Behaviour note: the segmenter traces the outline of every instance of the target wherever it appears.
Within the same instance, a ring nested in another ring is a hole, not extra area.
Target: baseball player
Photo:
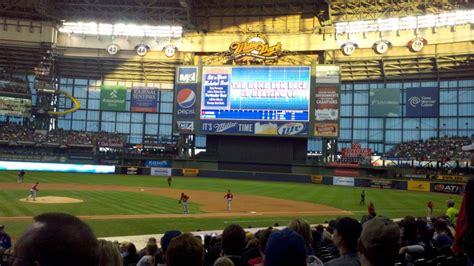
[[[169,175],[167,179],[168,183],[168,187],[171,187],[172,177],[170,176]]]
[[[433,204],[431,200],[429,200],[427,204],[428,210],[428,217],[431,218],[433,214]]]
[[[184,214],[189,214],[188,203],[189,197],[183,193],[181,193],[181,197],[180,198],[179,203],[182,204],[183,210],[184,210]]]
[[[360,196],[360,204],[358,205],[365,205],[365,192],[363,189]]]
[[[233,195],[230,190],[230,188],[226,194],[225,194],[224,198],[226,199],[227,205],[227,210],[230,211],[231,209],[231,203],[233,199]]]
[[[38,189],[39,182],[37,182],[31,187],[30,192],[30,193],[26,199],[28,201],[30,198],[31,197],[33,201],[36,201],[36,194],[39,190]]]
[[[18,173],[17,179],[17,183],[22,183],[24,179],[25,172],[26,171],[22,170]]]

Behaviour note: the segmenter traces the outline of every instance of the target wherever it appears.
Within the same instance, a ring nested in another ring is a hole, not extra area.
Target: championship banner
[[[323,176],[321,175],[311,175],[311,179],[312,183],[321,184],[322,184],[323,180]]]
[[[355,180],[353,177],[344,177],[334,176],[333,179],[333,185],[342,186],[354,186]]]
[[[443,175],[440,175],[436,176],[436,179],[440,180],[455,181],[468,181],[469,177],[467,176],[451,176]]]
[[[339,118],[339,89],[334,86],[332,87],[317,87],[316,89],[315,120],[318,121],[337,121]]]
[[[131,112],[157,112],[158,94],[158,89],[149,87],[133,87],[131,97]]]
[[[406,117],[437,117],[439,114],[439,88],[408,88],[406,94]]]
[[[459,194],[462,192],[463,188],[463,186],[461,185],[451,184],[437,183],[433,183],[432,186],[432,191],[435,192],[445,193],[454,194]]]
[[[126,111],[126,101],[127,87],[123,86],[107,85],[102,85],[101,89],[100,98],[100,109],[104,111]]]
[[[413,191],[418,191],[429,192],[430,190],[430,182],[426,181],[413,181],[411,180],[407,182],[408,184],[408,190]]]
[[[400,117],[400,89],[391,89],[385,88],[383,89],[370,89],[369,106],[369,116],[374,117]]]

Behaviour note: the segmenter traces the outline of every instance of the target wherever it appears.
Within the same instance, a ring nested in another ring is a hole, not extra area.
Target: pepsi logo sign
[[[193,90],[189,89],[190,88],[187,88],[180,90],[177,95],[177,104],[182,108],[189,108],[193,107],[196,101],[196,95]]]
[[[281,135],[296,135],[302,132],[303,132],[306,127],[305,124],[301,123],[287,123],[285,124],[284,124],[278,128],[278,134]]]
[[[446,186],[442,184],[439,184],[435,185],[434,189],[437,191],[443,191],[445,187]]]

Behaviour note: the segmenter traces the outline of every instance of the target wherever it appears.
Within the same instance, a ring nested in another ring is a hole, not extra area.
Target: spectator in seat
[[[222,251],[223,255],[231,259],[236,266],[246,266],[247,262],[243,259],[242,255],[245,245],[245,232],[241,226],[234,224],[232,224],[224,229],[222,236]]]
[[[400,246],[400,230],[399,226],[387,218],[381,217],[377,217],[366,222],[363,227],[358,243],[358,250],[361,266],[380,266],[393,265],[397,259]]]
[[[437,219],[434,224],[433,226],[435,230],[433,237],[433,241],[435,249],[436,248],[441,248],[452,245],[453,241],[452,237],[450,235],[448,227],[446,220],[442,219]]]
[[[67,265],[71,266],[98,265],[98,244],[97,239],[89,226],[76,217],[62,213],[45,213],[34,217],[34,222],[17,241],[15,244],[15,256],[11,265],[18,266],[26,266],[30,265],[47,266],[54,266]]]
[[[213,266],[234,266],[234,263],[227,257],[222,257],[218,258],[214,263]]]
[[[98,240],[99,266],[122,266],[123,262],[122,257],[119,250],[119,247],[110,241],[102,240]]]
[[[165,234],[163,236],[160,241],[161,247],[162,248],[158,251],[157,260],[158,265],[166,265],[166,252],[170,242],[173,238],[178,236],[182,234],[182,232],[177,230],[172,230],[165,232]]]
[[[268,229],[260,231],[259,234],[258,242],[258,246],[260,254],[260,256],[255,258],[248,261],[249,266],[263,266],[263,261],[265,249],[267,242],[271,234],[276,231],[270,228],[268,228]]]
[[[138,261],[137,266],[152,266],[157,265],[158,246],[155,244],[156,245],[151,244],[146,246],[146,255],[144,256]]]
[[[460,210],[459,217],[457,221],[455,239],[453,245],[453,251],[456,253],[463,253],[467,255],[470,261],[471,265],[474,261],[474,199],[474,180],[472,177],[467,183],[465,187],[465,194],[463,198]]]
[[[140,259],[139,254],[138,256],[137,251],[135,246],[133,243],[129,243],[127,247],[127,255],[123,257],[123,262],[124,266],[132,265],[136,265]]]
[[[359,266],[360,264],[359,258],[357,252],[357,245],[362,229],[361,224],[356,220],[352,218],[346,217],[338,220],[334,230],[333,240],[340,253],[340,257],[330,261],[324,265],[333,266],[348,266],[352,265]]]
[[[306,244],[304,238],[299,234],[290,228],[286,228],[282,230],[272,233],[269,238],[265,249],[264,266],[307,266],[307,255]]]
[[[0,225],[0,255],[6,250],[11,248],[12,246],[11,239],[9,235],[5,232],[5,227],[4,225]]]
[[[203,261],[204,249],[200,241],[196,237],[189,233],[184,233],[172,239],[167,249],[166,254],[166,266],[179,266],[184,265],[203,266]]]
[[[147,243],[145,247],[138,252],[138,254],[140,258],[146,255],[146,246],[154,244],[155,245],[157,245],[157,241],[156,238],[152,237],[150,237],[147,242]]]
[[[308,222],[301,218],[298,218],[294,219],[289,223],[288,228],[289,228],[300,234],[304,239],[306,244],[307,252],[308,250],[308,255],[314,255],[314,251],[311,246],[312,240],[311,228]]]

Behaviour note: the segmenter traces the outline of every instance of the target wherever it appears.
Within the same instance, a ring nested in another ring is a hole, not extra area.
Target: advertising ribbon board
[[[429,192],[430,190],[430,182],[424,181],[417,181],[409,180],[408,183],[408,190],[413,191],[418,191]]]
[[[466,176],[451,176],[443,175],[439,175],[435,178],[439,180],[452,181],[467,181],[469,178]]]

